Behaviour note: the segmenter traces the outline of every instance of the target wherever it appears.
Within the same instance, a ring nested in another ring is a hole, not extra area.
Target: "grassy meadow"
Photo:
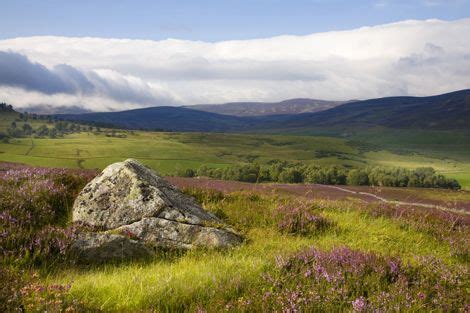
[[[122,266],[105,266],[97,268],[60,271],[47,278],[47,283],[71,284],[70,297],[82,301],[92,308],[129,311],[145,309],[155,309],[159,311],[192,310],[199,308],[210,308],[210,312],[223,309],[228,302],[236,302],[243,298],[250,299],[252,290],[266,290],[269,286],[263,279],[263,273],[276,272],[276,258],[287,257],[312,246],[323,251],[330,251],[335,248],[346,247],[357,250],[377,253],[386,256],[398,256],[406,262],[416,262],[422,256],[431,256],[457,267],[463,263],[458,259],[451,257],[450,248],[430,234],[410,227],[403,227],[403,222],[381,217],[377,218],[371,217],[344,203],[322,203],[317,212],[335,224],[333,228],[323,233],[303,236],[284,234],[270,220],[269,214],[279,205],[278,200],[263,198],[251,200],[249,195],[236,195],[232,203],[223,207],[225,214],[229,215],[232,223],[237,223],[248,239],[246,244],[231,251],[194,251],[170,260],[164,258],[146,263],[129,264]],[[254,205],[259,207],[256,213],[266,215],[260,218],[265,222],[255,223],[245,221],[248,217],[260,219],[247,214],[245,209],[253,209]],[[213,210],[220,209],[220,202],[206,202],[206,207]],[[336,307],[345,309],[349,307],[349,303],[344,303]]]
[[[196,311],[219,312],[333,310],[365,312],[377,310],[444,311],[466,310],[469,302],[469,215],[434,210],[365,203],[360,201],[328,201],[269,191],[222,192],[206,188],[190,188],[183,190],[198,200],[205,208],[236,229],[246,239],[241,246],[228,250],[163,251],[152,258],[133,262],[98,265],[81,265],[68,258],[67,249],[80,227],[71,223],[70,216],[72,201],[80,189],[95,175],[95,171],[29,168],[8,164],[0,168],[0,204],[4,209],[0,216],[1,267],[0,309],[6,311],[20,306],[29,311]]]
[[[76,194],[97,172],[93,170],[127,158],[136,158],[163,175],[172,175],[183,169],[205,166],[219,168],[256,162],[263,164],[275,159],[311,164],[362,167],[373,165],[410,168],[432,166],[440,173],[457,178],[465,189],[470,187],[470,168],[469,143],[446,135],[409,138],[400,146],[392,135],[380,138],[363,134],[347,135],[179,133],[136,131],[117,131],[118,136],[110,136],[111,130],[72,132],[57,138],[14,138],[0,142],[0,161],[22,163],[34,166],[27,168],[9,163],[0,168],[0,204],[3,209],[0,215],[0,280],[4,282],[0,292],[0,310],[22,307],[29,311],[232,311],[237,312],[254,311],[339,310],[364,312],[376,310],[449,311],[465,310],[469,303],[469,215],[442,211],[365,202],[358,199],[328,200],[272,191],[219,192],[209,188],[190,188],[184,191],[194,196],[210,211],[241,233],[246,239],[242,246],[229,250],[202,250],[163,252],[153,258],[129,263],[81,266],[68,258],[67,248],[80,228],[70,222],[71,207]],[[426,199],[468,201],[468,192],[407,188],[408,192],[417,192]],[[0,127],[7,129],[13,115],[0,118]],[[35,120],[33,128],[43,125],[45,121]]]
[[[449,177],[458,179],[463,188],[470,188],[470,157],[467,150],[462,147],[460,152],[453,150],[449,157],[443,157],[441,153],[447,148],[443,146],[434,147],[441,152],[433,152],[431,144],[417,151],[396,151],[392,148],[381,147],[346,138],[319,136],[270,135],[201,133],[172,133],[135,131],[136,132],[125,132],[126,138],[108,137],[105,132],[84,132],[69,134],[59,138],[14,138],[8,143],[0,142],[0,161],[9,162],[17,162],[37,166],[79,168],[102,168],[114,162],[129,158],[136,158],[163,175],[171,175],[182,169],[199,167],[203,165],[214,168],[237,164],[245,164],[255,162],[264,163],[274,159],[293,161],[299,161],[305,164],[331,165],[335,164],[358,167],[362,167],[370,165],[395,166],[413,169],[419,167],[430,166]]]

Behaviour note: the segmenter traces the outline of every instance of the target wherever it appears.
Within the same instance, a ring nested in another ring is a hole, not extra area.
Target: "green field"
[[[335,228],[314,236],[293,236],[280,233],[270,222],[270,212],[276,211],[277,200],[271,197],[259,197],[248,194],[235,194],[223,200],[215,200],[209,197],[204,201],[206,209],[215,211],[222,208],[231,224],[244,231],[248,242],[230,251],[194,250],[175,258],[166,256],[149,262],[118,265],[110,265],[88,268],[67,268],[48,275],[42,283],[49,284],[68,284],[72,286],[67,295],[69,299],[79,299],[89,310],[124,311],[155,310],[160,311],[193,311],[203,307],[211,311],[218,311],[223,309],[225,303],[245,298],[249,299],[264,290],[270,290],[263,278],[263,273],[276,273],[276,260],[312,246],[324,251],[340,247],[349,247],[357,250],[371,252],[386,256],[398,256],[406,262],[416,264],[420,257],[434,257],[453,268],[467,263],[453,256],[448,245],[431,233],[437,228],[421,229],[407,224],[406,219],[375,218],[355,210],[353,203],[335,202],[325,202],[321,215],[334,222]],[[337,303],[336,310],[344,304]]]
[[[470,158],[463,153],[453,158],[445,158],[432,153],[401,153],[388,150],[365,150],[361,143],[343,138],[316,136],[256,135],[234,134],[136,132],[127,134],[127,138],[115,138],[89,132],[83,132],[55,139],[21,138],[12,140],[8,143],[0,143],[0,161],[17,162],[38,166],[59,167],[102,168],[111,163],[128,158],[138,159],[161,173],[168,175],[175,174],[178,169],[197,168],[203,165],[211,167],[223,167],[231,164],[255,162],[263,163],[273,159],[300,161],[308,164],[315,163],[323,165],[338,164],[358,166],[375,165],[396,166],[410,168],[425,166],[431,166],[450,177],[456,177],[464,187],[470,187]]]
[[[181,169],[198,168],[203,165],[210,167],[222,167],[234,164],[244,164],[254,162],[263,163],[275,159],[301,162],[305,164],[332,165],[342,165],[358,167],[372,165],[394,166],[413,169],[419,167],[430,166],[449,177],[456,178],[464,188],[470,188],[470,135],[463,133],[458,134],[442,131],[413,131],[381,129],[372,129],[367,131],[341,132],[325,132],[285,134],[232,134],[210,133],[174,133],[139,131],[131,132],[122,132],[126,138],[106,137],[107,131],[73,133],[56,139],[40,138],[20,138],[10,139],[10,143],[0,142],[0,161],[24,163],[37,166],[81,168],[103,168],[111,163],[128,158],[138,159],[162,174],[171,175]],[[5,131],[17,115],[12,113],[0,113],[0,131]],[[42,120],[31,120],[27,121],[35,128],[42,124],[51,125]],[[17,121],[17,127],[22,127],[23,122]]]
[[[35,188],[20,188],[6,178],[2,186],[1,205],[23,223],[0,225],[11,235],[2,237],[18,258],[6,262],[12,278],[3,280],[7,290],[22,295],[14,308],[25,307],[27,311],[170,311],[246,312],[253,311],[283,311],[290,302],[292,292],[303,294],[308,300],[316,293],[322,300],[296,305],[318,311],[352,311],[354,302],[366,296],[370,308],[380,308],[384,311],[407,307],[411,311],[435,311],[463,309],[468,301],[468,220],[466,215],[432,209],[402,209],[398,205],[385,206],[349,199],[338,201],[319,199],[311,200],[302,196],[277,192],[237,192],[220,194],[211,189],[185,189],[187,193],[195,196],[204,207],[240,232],[247,239],[241,246],[228,250],[195,249],[187,252],[161,252],[148,260],[85,266],[66,262],[46,249],[38,249],[25,256],[22,251],[41,238],[62,238],[61,232],[72,225],[70,219],[62,225],[51,218],[56,215],[42,212],[45,202],[31,203],[33,195],[22,193]],[[178,170],[203,166],[219,167],[256,162],[263,163],[276,159],[323,165],[366,166],[375,165],[411,168],[432,166],[439,172],[458,179],[465,188],[470,188],[470,145],[463,135],[453,136],[444,132],[407,134],[403,132],[389,131],[349,134],[254,134],[176,133],[138,131],[117,131],[122,138],[110,136],[111,130],[74,132],[58,138],[15,138],[0,142],[0,161],[15,162],[44,167],[102,168],[111,163],[128,158],[136,158],[164,175],[176,174]],[[434,200],[468,201],[468,192],[415,188],[400,188],[413,196],[414,191],[422,198]],[[313,247],[322,255],[301,263],[299,270],[282,264],[279,260],[295,260],[296,255]],[[38,194],[54,205],[64,196],[47,184],[38,184]],[[317,268],[309,263],[323,260],[334,265],[323,279],[320,275],[307,276],[304,270]],[[70,179],[78,180],[65,191],[70,196],[86,184],[79,178],[90,171],[71,171]],[[391,280],[388,272],[396,262],[401,262],[399,280]],[[337,284],[328,279],[339,270],[347,279]],[[27,172],[19,170],[17,176],[26,175],[21,184],[35,186]],[[32,232],[32,223],[48,219],[52,220]],[[337,264],[328,261],[345,250],[346,256]],[[12,121],[11,116],[0,119],[4,131]],[[17,208],[27,207],[34,213],[33,218]],[[63,201],[68,204],[65,215],[71,217],[71,201]],[[315,226],[318,220],[326,221],[325,229]],[[288,220],[293,229],[285,229],[282,222]],[[51,169],[50,182],[57,182]],[[31,122],[37,127],[46,121]],[[13,279],[19,273],[24,273],[23,278]],[[57,211],[63,213],[63,207],[57,204]],[[390,296],[384,300],[380,297],[386,293]],[[444,287],[436,293],[436,286]]]

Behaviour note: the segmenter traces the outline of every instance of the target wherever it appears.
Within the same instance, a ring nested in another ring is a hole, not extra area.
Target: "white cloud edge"
[[[343,31],[334,31],[301,36],[287,35],[261,39],[223,41],[214,43],[171,39],[158,41],[144,40],[41,36],[0,40],[0,51],[12,51],[23,54],[49,68],[59,64],[71,65],[86,73],[94,73],[120,88],[124,85],[130,86],[129,92],[148,93],[155,101],[118,101],[108,94],[100,93],[93,95],[70,95],[60,94],[48,95],[0,85],[0,101],[8,101],[19,107],[26,107],[31,104],[79,105],[95,111],[127,109],[144,106],[227,102],[232,101],[275,101],[289,98],[304,97],[339,100],[398,95],[415,95],[422,96],[470,87],[470,40],[463,35],[470,32],[470,19],[447,21],[432,19],[428,20],[410,20]]]

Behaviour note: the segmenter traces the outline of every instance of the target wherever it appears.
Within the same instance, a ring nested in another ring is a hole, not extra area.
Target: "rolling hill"
[[[62,119],[80,122],[94,123],[100,125],[107,126],[113,126],[128,129],[158,130],[175,131],[193,131],[212,132],[235,131],[247,128],[254,128],[255,120],[195,110],[182,107],[175,107],[163,106],[161,107],[155,107],[116,112],[89,113],[81,114],[62,114],[56,116]]]
[[[226,115],[241,116],[253,116],[278,115],[309,113],[323,111],[351,101],[329,101],[313,99],[297,98],[299,99],[291,99],[279,102],[237,102],[221,104],[202,104],[185,107],[187,108]]]
[[[348,128],[353,127],[383,126],[389,128],[433,129],[438,130],[464,129],[470,130],[470,89],[440,95],[427,97],[391,97],[367,100],[344,104],[331,109],[315,113],[310,113],[288,116],[282,121],[282,126],[275,123],[269,123],[270,127],[285,128],[334,127]]]
[[[180,131],[225,132],[263,131],[288,129],[349,128],[366,128],[376,126],[401,129],[470,130],[470,89],[440,95],[427,97],[389,97],[346,103],[324,111],[309,113],[259,116],[235,116],[202,111],[186,107],[156,107],[117,112],[74,114],[67,114],[57,115],[59,118],[76,121],[97,123],[130,129],[136,129]]]

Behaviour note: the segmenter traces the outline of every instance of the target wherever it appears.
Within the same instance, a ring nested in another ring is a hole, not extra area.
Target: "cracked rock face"
[[[73,211],[73,222],[80,222],[103,229],[105,233],[83,236],[75,243],[74,248],[83,259],[88,260],[90,254],[99,259],[125,258],[130,258],[134,253],[128,252],[138,250],[139,245],[144,249],[161,247],[165,248],[188,249],[198,246],[214,248],[232,247],[241,243],[243,239],[211,214],[207,212],[192,198],[182,193],[151,170],[135,160],[130,159],[109,166],[83,189],[75,201]],[[123,254],[123,249],[130,250]],[[149,254],[146,250],[142,255]],[[108,250],[109,257],[105,254]]]

